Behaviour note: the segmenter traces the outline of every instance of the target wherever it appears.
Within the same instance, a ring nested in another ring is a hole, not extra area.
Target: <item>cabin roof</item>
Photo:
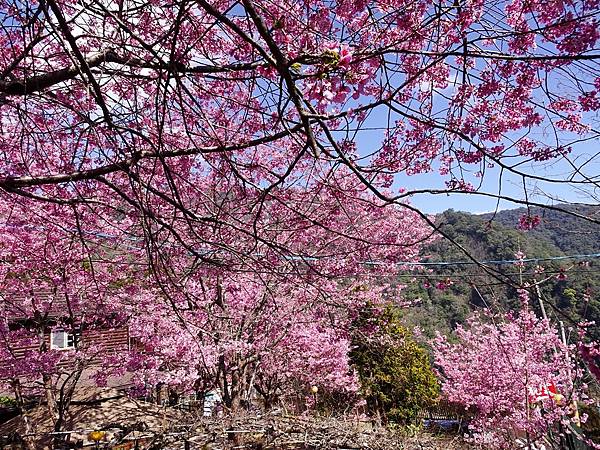
[[[16,322],[36,319],[34,311],[41,315],[40,319],[53,319],[68,318],[72,313],[77,316],[82,314],[82,304],[77,297],[73,295],[69,296],[62,292],[55,292],[43,290],[39,290],[31,293],[9,293],[3,292],[0,296],[0,311],[9,321]],[[85,309],[98,309],[102,303],[90,302],[85,302]],[[89,314],[96,311],[84,311]]]

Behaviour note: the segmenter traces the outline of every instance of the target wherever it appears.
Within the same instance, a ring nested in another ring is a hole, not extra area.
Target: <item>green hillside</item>
[[[579,218],[564,212],[540,208],[530,208],[530,214],[539,216],[541,220],[540,225],[526,234],[530,237],[552,243],[564,252],[570,254],[588,254],[600,252],[600,224]],[[496,223],[510,228],[514,228],[522,215],[528,213],[526,208],[501,211],[494,216],[490,214],[479,216],[486,221],[492,219]],[[583,206],[561,205],[561,209],[600,221],[600,206]]]
[[[509,283],[517,284],[521,281],[542,280],[540,292],[549,316],[564,323],[567,328],[582,320],[594,320],[600,324],[600,281],[596,280],[600,258],[552,260],[528,263],[521,267],[511,263],[500,264],[496,261],[514,260],[517,252],[524,252],[527,258],[543,259],[578,254],[591,254],[600,252],[600,226],[564,213],[532,210],[532,214],[539,214],[543,221],[537,229],[525,232],[515,228],[526,209],[500,211],[495,215],[476,215],[450,210],[439,215],[436,219],[442,230],[449,238],[462,246],[478,261],[487,261],[488,272],[474,264],[459,264],[469,259],[463,251],[447,239],[440,239],[428,246],[423,253],[423,261],[429,263],[443,262],[443,265],[431,265],[415,276],[416,283],[409,283],[403,294],[412,299],[419,298],[421,304],[404,312],[404,319],[407,324],[423,327],[426,335],[433,335],[435,331],[447,332],[461,323],[473,312],[487,308],[497,311],[508,311],[518,306],[516,290]],[[600,214],[600,208],[586,208],[582,214]],[[532,306],[539,309],[537,298],[532,298]],[[600,327],[596,327],[595,336],[600,339]]]

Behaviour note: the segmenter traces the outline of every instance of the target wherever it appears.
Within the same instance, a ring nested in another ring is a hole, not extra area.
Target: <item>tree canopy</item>
[[[357,391],[357,377],[349,366],[350,324],[364,305],[386,305],[389,293],[377,280],[417,267],[423,246],[440,236],[452,237],[409,201],[417,195],[469,194],[533,205],[532,183],[567,184],[583,191],[597,187],[592,158],[580,157],[588,141],[598,138],[600,101],[598,1],[434,0],[180,0],[171,3],[136,0],[0,0],[0,274],[2,357],[11,362],[2,368],[4,380],[16,392],[43,390],[59,431],[66,401],[54,389],[56,378],[75,381],[93,354],[104,362],[99,381],[109,372],[135,371],[139,386],[220,387],[228,408],[239,408],[252,386],[273,400],[311,382],[331,390]],[[123,355],[75,345],[75,377],[59,369],[64,356],[48,347],[43,334],[53,329],[73,331],[81,327],[116,327],[128,325],[137,346]],[[508,195],[503,189],[504,173],[522,182],[523,194]],[[532,228],[539,220],[529,207],[519,220],[524,228]],[[14,351],[14,342],[27,342],[31,357],[24,359]],[[409,175],[435,181],[420,189],[406,180]],[[478,259],[455,241],[452,245],[473,262]],[[510,282],[486,264],[481,265],[493,278]],[[544,169],[555,162],[562,171],[556,176]]]

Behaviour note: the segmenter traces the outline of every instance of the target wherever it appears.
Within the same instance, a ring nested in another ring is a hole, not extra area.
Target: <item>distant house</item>
[[[106,355],[121,353],[130,349],[130,339],[128,325],[121,323],[101,323],[94,319],[99,316],[86,305],[89,311],[84,311],[81,307],[68,303],[65,297],[47,292],[36,292],[33,300],[32,296],[18,295],[2,299],[3,318],[12,332],[1,344],[4,351],[0,352],[0,365],[24,358],[33,352],[56,351],[70,351],[76,348],[97,348],[99,354]],[[61,365],[69,364],[69,358],[61,358]],[[20,329],[27,333],[18,333]],[[34,302],[36,307],[31,307]]]
[[[44,332],[47,348],[51,350],[63,350],[65,351],[74,350],[76,346],[91,345],[102,348],[104,355],[112,351],[119,352],[130,349],[130,341],[128,328],[125,324],[117,328],[99,329],[97,328],[89,329],[84,326],[75,332],[62,329],[49,329]],[[30,351],[35,351],[39,350],[39,344],[33,342],[24,344],[22,340],[14,342],[11,347],[14,357],[18,358],[23,357]]]

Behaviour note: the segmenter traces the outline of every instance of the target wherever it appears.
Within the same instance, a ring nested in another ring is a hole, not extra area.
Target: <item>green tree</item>
[[[428,352],[416,343],[412,335],[400,322],[399,314],[391,307],[387,307],[383,311],[366,307],[355,321],[350,359],[359,376],[362,392],[366,400],[368,413],[382,423],[392,422],[405,423],[413,419],[420,410],[435,403],[439,394],[439,385],[432,369]]]

